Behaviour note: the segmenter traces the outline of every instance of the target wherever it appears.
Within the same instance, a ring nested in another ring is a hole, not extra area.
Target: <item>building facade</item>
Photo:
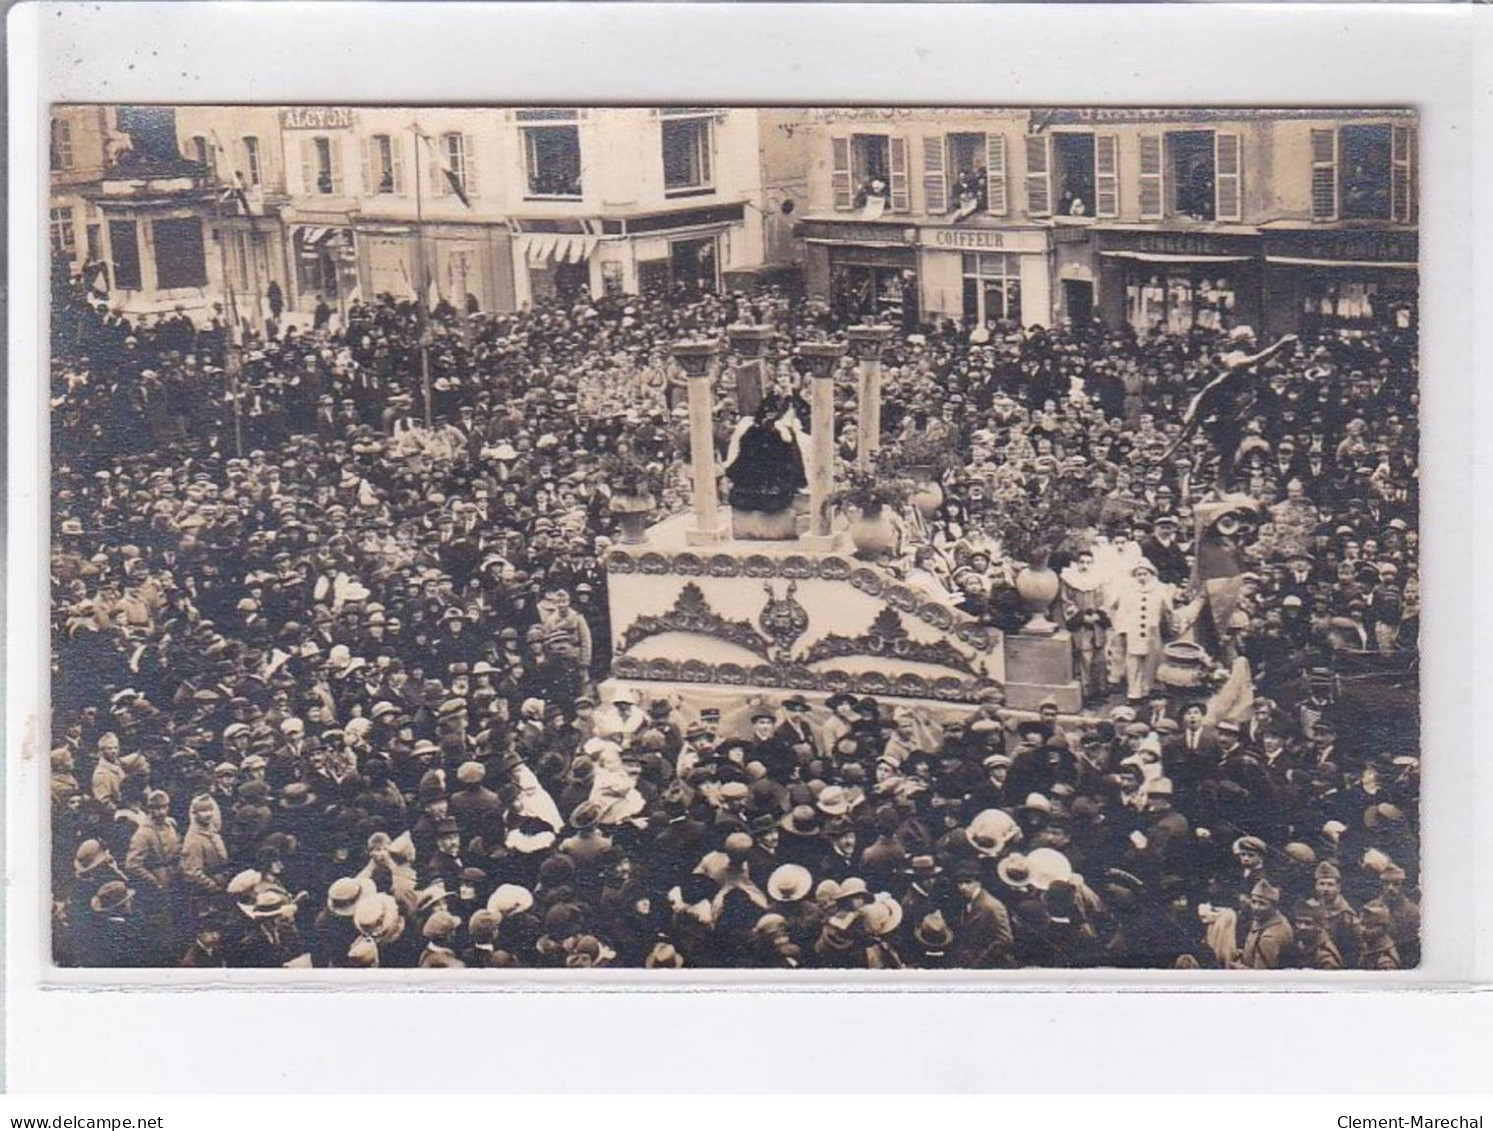
[[[104,263],[103,221],[94,202],[112,159],[124,146],[117,122],[117,109],[103,106],[56,106],[49,122],[49,242],[54,270],[75,274],[86,264]],[[107,290],[107,280],[100,284]]]
[[[924,321],[946,319],[1044,324],[1051,321],[1052,226],[1048,215],[1033,216],[1023,189],[1027,169],[1022,144],[1029,120],[1026,111],[879,109],[806,110],[803,131],[808,158],[807,205],[797,231],[804,243],[805,284],[810,294],[827,299],[844,317],[883,319],[910,328]]]
[[[176,109],[175,121],[178,145],[182,156],[207,168],[210,183],[217,189],[210,215],[211,249],[225,285],[225,296],[239,317],[261,331],[273,312],[269,297],[276,289],[288,306],[293,304],[297,277],[283,216],[289,202],[278,108],[256,106],[183,106]]]
[[[1174,332],[1246,324],[1276,333],[1319,325],[1347,328],[1369,319],[1413,317],[1417,277],[1416,130],[1411,112],[1086,110],[808,110],[804,130],[811,136],[807,206],[802,224],[807,288],[851,318],[873,317],[911,325],[937,319],[1040,325],[1099,314],[1108,325]]]
[[[343,301],[351,294],[411,297],[423,288],[431,302],[444,299],[461,309],[509,311],[539,299],[591,294],[633,294],[652,289],[721,290],[764,271],[764,192],[756,110],[609,108],[442,109],[301,107],[279,111],[288,202],[283,214],[294,272],[294,301],[306,310],[321,298]]]

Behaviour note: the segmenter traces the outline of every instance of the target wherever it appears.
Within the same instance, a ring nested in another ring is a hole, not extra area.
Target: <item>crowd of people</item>
[[[907,515],[910,535],[890,569],[941,587],[962,610],[1009,629],[1017,571],[1030,563],[1008,515],[1029,512],[1060,532],[1061,595],[1048,612],[1071,630],[1084,712],[1008,711],[995,684],[975,709],[946,717],[853,695],[744,701],[739,728],[692,713],[678,697],[603,693],[612,657],[604,559],[618,534],[617,468],[642,468],[662,513],[687,505],[687,429],[669,344],[751,320],[776,328],[774,375],[789,396],[800,369],[794,344],[841,330],[833,310],[781,294],[577,298],[508,314],[422,313],[385,295],[305,333],[293,325],[232,348],[225,316],[128,319],[80,290],[58,296],[53,319],[53,944],[58,963],[81,966],[923,969],[1048,967],[1396,969],[1418,963],[1417,367],[1414,328],[1304,337],[1258,363],[1247,401],[1189,431],[1192,398],[1250,345],[1239,328],[1140,338],[1123,328],[931,325],[900,332],[885,354],[885,437],[941,437],[955,450],[936,509]],[[1243,495],[1259,519],[1227,617],[1207,639],[1206,677],[1190,692],[1158,680],[1158,668],[1199,603],[1197,517]],[[717,389],[719,457],[736,422],[730,366]],[[427,427],[419,343],[428,320],[431,425]],[[839,412],[842,451],[854,453],[853,413]]]

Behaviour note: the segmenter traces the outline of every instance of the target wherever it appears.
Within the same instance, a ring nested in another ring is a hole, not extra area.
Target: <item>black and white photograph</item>
[[[56,968],[254,969],[271,981],[306,971],[446,971],[442,982],[628,969],[654,985],[704,970],[912,981],[930,971],[1164,970],[1180,983],[1215,972],[1395,972],[1421,965],[1419,118],[1414,108],[702,106],[54,103],[49,115],[51,711],[47,945]]]

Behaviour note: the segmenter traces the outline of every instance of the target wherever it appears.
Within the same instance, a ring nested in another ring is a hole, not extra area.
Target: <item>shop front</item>
[[[1418,322],[1418,233],[1413,229],[1359,229],[1267,228],[1264,233],[1266,327],[1273,333],[1312,331],[1353,331],[1375,328],[1408,329]]]
[[[347,304],[358,295],[358,254],[355,233],[351,226],[302,223],[293,226],[291,235],[292,257],[295,264],[297,308],[306,313],[312,312],[321,300],[345,316]]]
[[[1015,326],[1047,325],[1051,322],[1050,239],[1047,228],[1020,229],[958,226],[924,226],[918,232],[924,317],[960,320],[968,327],[1003,323]]]
[[[917,229],[905,225],[825,221],[805,221],[804,228],[806,286],[810,295],[827,301],[841,319],[854,322],[878,321],[912,330],[920,323],[921,311]]]
[[[511,220],[518,302],[572,301],[585,291],[591,295],[666,294],[689,296],[720,292],[728,283],[739,285],[751,275],[751,242],[745,237],[744,207],[738,203],[618,217],[522,217]]]
[[[594,221],[574,220],[523,221],[514,243],[515,274],[524,281],[528,301],[534,303],[559,302],[572,303],[588,292],[593,293],[593,255],[601,238]]]
[[[1260,236],[1251,233],[1095,229],[1094,233],[1099,257],[1099,309],[1107,325],[1129,325],[1137,334],[1227,330],[1237,325],[1260,326]]]

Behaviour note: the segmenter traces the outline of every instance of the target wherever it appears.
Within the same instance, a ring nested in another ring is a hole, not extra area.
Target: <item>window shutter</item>
[[[1096,214],[1100,217],[1118,217],[1119,209],[1117,136],[1100,134],[1095,136],[1095,160]]]
[[[1163,148],[1161,135],[1144,135],[1139,138],[1139,204],[1141,219],[1160,219],[1163,214]]]
[[[923,186],[925,211],[931,214],[940,214],[946,212],[948,207],[948,195],[945,171],[945,141],[942,135],[926,136],[922,139],[923,153]]]
[[[1317,220],[1335,220],[1338,214],[1338,184],[1337,169],[1338,139],[1335,127],[1311,130],[1312,186],[1312,219]]]
[[[889,139],[890,210],[896,212],[906,212],[910,210],[910,204],[907,149],[906,138],[893,137]]]
[[[1051,214],[1050,139],[1048,135],[1029,135],[1026,139],[1026,154],[1027,164],[1026,183],[1028,203],[1028,213],[1032,216],[1046,216]]]
[[[360,169],[361,173],[362,195],[367,196],[377,195],[379,187],[374,156],[375,138],[365,137],[360,141],[360,154],[361,158]]]
[[[832,173],[831,182],[834,208],[838,210],[850,210],[853,204],[853,195],[851,179],[850,140],[848,136],[831,137],[832,157]]]
[[[331,137],[329,141],[329,150],[331,167],[332,195],[337,196],[343,195],[344,188],[343,183],[342,146],[340,137]]]
[[[709,118],[701,120],[699,130],[701,181],[701,186],[709,186],[713,184],[712,160],[713,140],[713,123]]]
[[[469,198],[476,198],[479,194],[479,182],[476,149],[473,135],[467,134],[462,136],[462,147],[463,163],[462,174],[463,186]]]
[[[1242,217],[1242,159],[1240,134],[1235,133],[1215,132],[1215,216],[1218,221],[1239,221]]]
[[[1004,135],[991,133],[986,135],[987,183],[987,213],[994,215],[1006,215],[1009,210],[1009,201],[1007,183],[1007,166],[1006,139]]]
[[[402,196],[406,193],[402,155],[402,140],[400,136],[391,134],[389,140],[389,146],[395,193]]]
[[[1412,193],[1411,128],[1393,125],[1392,130],[1391,165],[1391,193],[1392,199],[1391,216],[1394,221],[1409,222],[1412,214],[1411,199]]]
[[[302,138],[300,142],[303,191],[305,195],[315,195],[317,191],[316,178],[316,158],[314,140],[310,138]]]

